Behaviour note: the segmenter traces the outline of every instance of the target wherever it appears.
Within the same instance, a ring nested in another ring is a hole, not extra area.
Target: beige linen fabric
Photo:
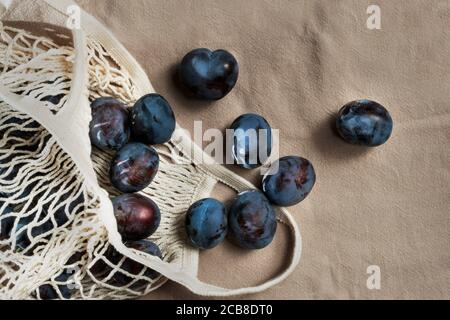
[[[318,178],[316,186],[309,198],[291,210],[302,227],[303,251],[301,264],[288,280],[271,290],[247,297],[252,299],[347,298],[450,298],[450,104],[450,1],[376,1],[381,8],[382,30],[370,30],[366,27],[368,0],[347,1],[229,0],[154,0],[108,1],[78,0],[80,5],[106,25],[137,59],[147,72],[156,90],[168,98],[174,108],[181,126],[192,130],[194,120],[202,120],[204,128],[226,128],[239,114],[256,111],[266,117],[273,127],[281,130],[280,147],[282,155],[302,155],[314,163]],[[173,84],[174,67],[189,50],[197,47],[226,48],[235,54],[241,66],[239,82],[231,94],[219,102],[205,103],[185,98]],[[289,237],[281,227],[274,243],[263,251],[251,252],[238,249],[227,242],[214,250],[201,253],[199,275],[202,280],[230,287],[256,284],[276,274],[286,262]],[[388,144],[375,149],[367,149],[345,144],[333,132],[330,121],[341,105],[358,98],[374,99],[388,107],[394,119],[394,133]],[[180,286],[170,283],[147,298],[197,298]],[[381,269],[381,289],[372,291],[366,287],[366,268],[377,264]],[[260,179],[258,172],[232,169],[255,182]],[[228,199],[233,195],[219,192],[221,198]]]

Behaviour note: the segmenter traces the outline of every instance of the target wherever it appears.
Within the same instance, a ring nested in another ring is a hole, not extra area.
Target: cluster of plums
[[[264,194],[257,190],[248,190],[237,195],[230,207],[228,211],[223,203],[215,199],[211,198],[202,199],[193,204],[189,209],[186,216],[186,230],[190,241],[193,246],[202,249],[212,249],[221,243],[225,238],[228,232],[231,231],[235,243],[240,246],[247,249],[260,249],[265,247],[271,243],[274,237],[277,227],[276,214],[271,204],[264,195]]]
[[[305,158],[294,156],[288,156],[280,159],[274,163],[264,177],[262,183],[262,193],[258,190],[248,190],[237,195],[228,211],[223,203],[213,198],[203,199],[193,204],[187,212],[185,223],[189,240],[193,246],[203,249],[212,249],[224,240],[229,231],[232,235],[235,243],[242,247],[250,249],[262,249],[272,242],[277,227],[276,216],[271,204],[279,206],[293,206],[304,200],[311,191],[315,183],[316,175],[312,164]],[[237,61],[229,52],[222,50],[212,52],[207,49],[197,49],[185,55],[180,68],[180,80],[189,93],[197,98],[214,100],[221,99],[231,91],[237,81],[239,69]],[[342,138],[349,143],[370,146],[378,146],[386,142],[390,137],[393,125],[392,120],[387,110],[375,101],[359,100],[348,103],[340,110],[336,122],[337,130]],[[245,114],[236,119],[230,127],[233,131],[232,153],[236,164],[247,169],[257,168],[267,161],[272,151],[272,132],[268,121],[259,115],[253,114]],[[262,130],[265,134],[259,135]],[[257,132],[256,136],[250,134]]]
[[[92,104],[93,120],[91,124],[91,139],[94,145],[102,149],[119,150],[112,162],[110,174],[112,184],[125,194],[113,200],[119,231],[126,241],[143,240],[156,230],[160,217],[159,208],[149,199],[132,193],[144,189],[153,179],[158,169],[159,158],[155,150],[147,145],[164,143],[169,140],[175,128],[175,118],[168,102],[159,95],[154,94],[142,97],[132,109],[131,116],[124,105],[112,98],[100,98]],[[191,244],[198,248],[209,249],[221,243],[229,232],[237,244],[244,248],[260,249],[271,243],[276,231],[276,216],[272,205],[283,206],[293,206],[304,200],[314,187],[316,176],[313,166],[307,159],[296,156],[287,156],[277,160],[263,177],[261,190],[251,190],[238,194],[228,209],[219,201],[211,198],[203,199],[193,204],[188,210],[185,221],[186,231]],[[217,100],[226,96],[234,87],[238,78],[239,66],[232,54],[224,50],[211,51],[203,48],[191,51],[183,59],[179,67],[179,79],[186,92],[197,99]],[[377,103],[369,100],[358,100],[345,105],[338,114],[336,126],[341,137],[349,143],[377,147],[387,141],[392,131],[392,120],[386,109]],[[232,154],[237,165],[247,169],[254,169],[266,163],[272,151],[272,130],[267,120],[256,114],[243,114],[230,125],[233,132]],[[137,142],[129,143],[130,138]]]
[[[276,215],[272,205],[287,206],[295,205],[304,199],[311,191],[315,182],[315,170],[309,161],[300,157],[290,156],[279,159],[271,168],[263,178],[263,192],[256,190],[248,190],[237,195],[228,210],[223,203],[215,199],[209,198],[200,200],[192,205],[187,212],[185,223],[188,237],[192,245],[202,249],[210,249],[215,247],[224,240],[229,231],[232,235],[235,243],[243,248],[252,249],[261,249],[272,243],[277,227]],[[235,85],[238,77],[239,68],[236,60],[229,52],[222,50],[212,52],[207,49],[196,49],[185,56],[180,67],[180,80],[189,93],[197,98],[214,100],[221,99],[230,92]],[[244,114],[237,118],[230,126],[233,131],[232,154],[237,165],[247,169],[257,168],[266,163],[272,152],[272,130],[267,120],[256,114]]]
[[[97,98],[91,105],[92,119],[90,125],[90,138],[92,144],[102,150],[116,151],[110,166],[110,183],[123,194],[112,199],[113,206],[119,232],[128,247],[145,252],[162,259],[162,254],[158,246],[146,239],[153,234],[159,226],[161,218],[160,210],[155,202],[146,196],[136,193],[148,187],[158,173],[159,163],[159,157],[157,151],[149,145],[161,144],[169,141],[175,129],[176,123],[174,114],[170,105],[160,94],[148,94],[139,99],[130,111],[122,102],[110,97]],[[136,275],[145,267],[130,259],[126,259],[120,267],[127,272]],[[134,280],[122,273],[116,272],[112,278],[120,284],[126,285]],[[119,262],[123,257],[111,247],[107,254],[109,259],[114,262]],[[149,268],[143,274],[152,279],[156,278],[158,274]],[[137,282],[134,286],[145,283]]]
[[[91,105],[92,119],[90,126],[90,133],[91,143],[102,150],[117,151],[110,166],[110,178],[112,185],[124,194],[112,199],[114,211],[118,226],[118,230],[127,247],[144,252],[162,259],[162,252],[156,244],[146,239],[155,232],[159,226],[161,217],[160,211],[156,203],[149,198],[137,193],[149,185],[157,174],[159,163],[159,157],[155,149],[147,145],[163,143],[169,140],[175,128],[175,117],[169,104],[163,97],[157,94],[150,94],[139,99],[131,110],[118,100],[108,97],[104,97],[94,100]],[[130,288],[139,289],[147,283],[143,280],[135,281],[123,272],[134,275],[141,275],[154,280],[159,276],[155,271],[147,268],[133,260],[125,258],[120,267],[124,272],[117,271],[109,281],[121,285],[128,285],[133,282]],[[58,283],[57,288],[49,284],[41,285],[38,289],[39,299],[57,299],[61,296],[67,300],[71,297],[73,290],[66,284],[73,274],[69,269],[65,269],[54,280]],[[84,199],[81,195],[76,200],[55,212],[55,219],[59,227],[68,221],[64,211],[73,212],[73,208],[80,208],[76,210],[81,212]],[[27,217],[20,220],[17,226],[17,230],[23,230],[16,238],[16,247],[23,250],[30,244],[25,227],[34,217]],[[111,246],[106,251],[106,258],[114,264],[118,264],[124,257]],[[55,226],[48,222],[33,228],[30,233],[34,237],[48,231]],[[0,239],[10,234],[10,229],[14,222],[12,219],[3,219],[1,228]],[[110,270],[108,265],[100,260],[92,267],[91,271],[97,274],[104,273]],[[67,261],[68,265],[79,262],[82,255],[77,253]],[[42,215],[46,215],[46,207],[44,206]],[[6,213],[10,212],[7,206]]]

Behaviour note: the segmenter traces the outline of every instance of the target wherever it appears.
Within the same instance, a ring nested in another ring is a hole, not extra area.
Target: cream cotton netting
[[[38,288],[44,285],[51,287],[61,299],[67,298],[66,287],[70,288],[72,299],[118,299],[138,297],[158,288],[168,279],[178,282],[197,294],[207,296],[227,296],[262,291],[280,282],[292,272],[300,260],[301,242],[299,230],[294,220],[285,209],[279,209],[279,222],[289,226],[293,234],[293,252],[291,262],[285,271],[277,277],[257,287],[234,289],[226,289],[200,282],[197,277],[198,251],[186,245],[183,229],[184,215],[189,206],[197,200],[209,196],[217,183],[221,182],[238,191],[254,188],[250,183],[223,167],[212,162],[189,138],[179,126],[171,141],[157,148],[161,159],[160,169],[155,180],[143,193],[152,198],[160,207],[162,215],[160,229],[149,238],[160,246],[164,261],[125,247],[118,233],[109,196],[118,195],[109,185],[108,168],[112,155],[91,147],[88,136],[90,117],[89,101],[101,96],[113,96],[130,105],[142,95],[154,91],[144,72],[132,57],[111,34],[92,17],[82,11],[81,30],[71,31],[62,27],[67,20],[66,9],[74,3],[67,1],[29,1],[19,3],[30,8],[30,17],[19,17],[13,21],[3,21],[0,25],[0,195],[0,298],[9,299],[40,298]],[[120,267],[126,258],[132,259],[161,273],[157,279],[148,279],[145,267],[139,275],[131,275]],[[133,281],[123,287],[113,281],[114,273],[123,273]],[[109,261],[105,253],[113,248],[124,256],[121,261]],[[38,21],[30,22],[33,12],[41,12]]]

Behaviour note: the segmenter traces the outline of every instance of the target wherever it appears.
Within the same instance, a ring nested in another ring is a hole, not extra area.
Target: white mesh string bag
[[[157,289],[169,279],[181,284],[197,294],[205,296],[229,296],[262,291],[284,280],[300,262],[301,240],[297,224],[286,209],[278,209],[278,221],[289,226],[292,232],[293,250],[291,261],[284,272],[259,286],[234,289],[223,288],[201,282],[197,277],[198,251],[187,245],[184,229],[184,215],[190,205],[199,199],[209,196],[217,183],[224,183],[238,192],[254,188],[250,183],[208,158],[190,139],[179,126],[170,142],[157,147],[161,160],[160,169],[154,181],[142,193],[155,201],[161,209],[161,226],[149,239],[161,248],[163,260],[126,247],[118,233],[110,197],[118,194],[110,185],[108,172],[112,154],[92,148],[89,139],[90,101],[101,96],[114,96],[130,106],[143,95],[154,91],[145,73],[133,58],[115,38],[91,16],[81,10],[81,29],[71,31],[65,28],[67,7],[75,4],[70,1],[52,1],[22,0],[14,2],[0,24],[0,299],[40,299],[42,292],[50,292],[60,299],[115,299],[136,298]],[[144,266],[139,274],[130,274],[122,265],[127,258],[136,261]],[[129,279],[126,285],[118,284],[114,279],[118,272]],[[149,268],[159,273],[159,277],[149,276]],[[111,250],[116,252],[114,262],[110,257]],[[22,6],[29,10],[18,10]]]

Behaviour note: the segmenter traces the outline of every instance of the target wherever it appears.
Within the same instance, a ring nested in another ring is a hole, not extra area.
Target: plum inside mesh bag
[[[78,172],[67,154],[61,150],[50,134],[37,122],[26,115],[14,110],[0,100],[0,250],[7,256],[22,255],[28,257],[44,255],[46,246],[52,238],[58,236],[58,231],[63,231],[75,220],[76,216],[85,211],[86,198]],[[73,271],[68,269],[68,265],[82,260],[80,253],[63,262],[65,267],[60,274],[50,279],[48,284],[41,285],[34,296],[43,299],[69,299],[75,287],[68,284]]]
[[[7,247],[11,250],[28,255],[33,255],[36,248],[41,243],[45,243],[52,235],[52,231],[69,223],[77,213],[83,212],[85,200],[81,185],[77,183],[77,177],[66,161],[67,156],[62,152],[55,152],[56,145],[51,136],[39,123],[3,104],[0,107],[0,144],[0,239],[2,247]]]
[[[83,187],[83,179],[70,157],[60,147],[57,142],[45,128],[27,115],[13,109],[0,100],[0,250],[8,255],[17,257],[20,255],[25,257],[44,256],[48,245],[53,245],[52,240],[62,241],[71,231],[71,225],[76,222],[77,216],[83,214],[90,205],[91,200]],[[97,247],[90,256],[83,248],[66,261],[60,261],[60,269],[30,294],[34,298],[47,300],[73,298],[81,288],[74,282],[75,274],[87,269],[91,280],[100,282],[102,286],[143,293],[160,275],[151,269],[121,255],[109,244],[105,243],[106,250]],[[125,243],[129,248],[162,258],[162,253],[157,245],[147,240]]]

